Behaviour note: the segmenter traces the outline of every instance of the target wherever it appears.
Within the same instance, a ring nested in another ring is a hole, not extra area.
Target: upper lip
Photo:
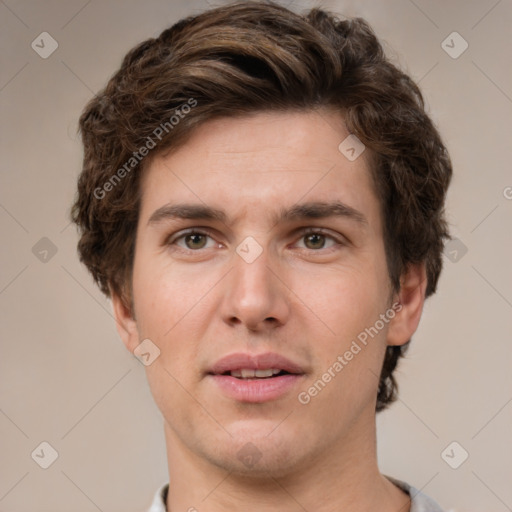
[[[300,365],[279,354],[270,352],[262,354],[235,353],[225,356],[220,359],[209,369],[208,373],[213,374],[221,374],[235,370],[248,369],[258,370],[267,369],[278,369],[283,370],[289,373],[298,374],[303,374],[304,370]]]

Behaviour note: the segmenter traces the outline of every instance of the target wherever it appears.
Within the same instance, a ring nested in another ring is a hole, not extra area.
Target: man
[[[164,419],[170,483],[158,490],[151,511],[217,511],[235,510],[296,511],[440,511],[439,506],[408,484],[380,474],[377,464],[375,414],[394,401],[397,387],[392,373],[419,323],[425,297],[434,293],[440,272],[443,242],[448,235],[442,211],[452,170],[448,153],[424,108],[422,95],[412,80],[388,62],[371,28],[363,19],[340,20],[316,8],[303,17],[273,3],[241,2],[188,18],[132,49],[106,87],[86,108],[79,122],[85,151],[73,218],[80,228],[79,254],[104,293],[112,299],[119,333],[126,347],[144,362],[151,391]]]

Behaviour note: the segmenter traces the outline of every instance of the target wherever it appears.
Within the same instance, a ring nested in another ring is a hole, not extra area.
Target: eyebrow
[[[306,219],[313,219],[331,217],[343,217],[357,222],[361,224],[369,224],[366,218],[361,212],[346,204],[340,201],[334,201],[332,202],[310,202],[294,205],[288,209],[282,209],[278,217],[273,219],[277,222]]]
[[[273,220],[274,224],[285,221],[290,221],[306,219],[316,219],[330,217],[343,217],[357,222],[361,224],[368,224],[366,217],[359,211],[348,205],[340,201],[327,202],[317,201],[297,204],[287,209],[281,209],[279,213],[273,216]],[[215,220],[226,223],[228,218],[226,213],[222,210],[205,205],[182,203],[180,204],[167,204],[155,210],[148,220],[148,225],[159,223],[163,221],[175,219],[196,220]]]
[[[148,221],[148,225],[158,223],[165,220],[178,219],[214,220],[226,222],[227,217],[224,211],[209,206],[196,204],[167,204],[154,211]]]

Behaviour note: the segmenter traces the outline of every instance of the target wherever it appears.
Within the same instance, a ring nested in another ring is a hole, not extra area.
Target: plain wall
[[[2,58],[0,83],[1,143],[0,221],[2,237],[0,288],[1,334],[0,387],[0,510],[20,512],[47,511],[142,511],[147,507],[156,489],[168,479],[162,420],[150,394],[142,365],[124,348],[116,332],[109,302],[103,297],[76,256],[77,233],[68,218],[83,154],[76,132],[78,116],[87,101],[103,87],[127,51],[141,40],[151,37],[184,16],[204,10],[210,5],[205,1],[67,0],[6,0],[0,3]],[[500,512],[512,510],[512,335],[512,137],[512,5],[511,1],[337,0],[320,2],[280,2],[299,12],[318,4],[347,16],[362,16],[370,22],[393,60],[420,82],[430,113],[439,128],[452,157],[455,172],[446,210],[458,245],[449,247],[437,295],[429,299],[418,331],[397,373],[401,397],[389,410],[378,416],[378,449],[382,472],[405,480],[437,499],[446,510]],[[45,440],[59,452],[56,462],[44,471],[30,455]],[[58,42],[58,49],[45,60],[32,49],[31,43],[44,30]],[[455,440],[470,456],[458,469],[452,469],[440,455]],[[455,30],[469,43],[468,49],[456,59],[447,54],[441,44]]]

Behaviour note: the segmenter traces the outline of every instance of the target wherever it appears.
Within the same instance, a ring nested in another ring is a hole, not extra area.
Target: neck
[[[378,469],[376,454],[376,437],[374,412],[370,410],[373,421],[361,421],[361,425],[354,425],[346,436],[328,449],[311,457],[293,470],[277,476],[254,476],[238,473],[228,468],[219,467],[200,455],[188,449],[166,422],[165,431],[168,458],[170,487],[167,499],[167,512],[173,512],[183,510],[216,512],[261,508],[268,512],[302,512],[307,509],[322,512],[337,510],[350,510],[356,512],[368,512],[376,510],[383,512],[410,512],[410,498],[381,474]]]

